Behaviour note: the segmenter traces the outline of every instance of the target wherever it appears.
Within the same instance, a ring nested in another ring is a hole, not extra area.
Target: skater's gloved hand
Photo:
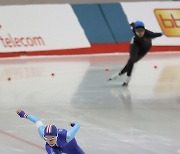
[[[17,110],[16,113],[22,118],[27,118],[28,115],[23,111],[21,110]]]
[[[129,25],[132,27],[134,27],[134,22],[133,22]]]
[[[70,123],[70,126],[73,127],[75,126],[75,123]]]

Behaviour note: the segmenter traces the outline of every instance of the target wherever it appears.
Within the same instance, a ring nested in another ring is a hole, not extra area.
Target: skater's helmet
[[[44,130],[44,137],[49,136],[57,136],[58,135],[57,132],[58,132],[56,126],[51,124],[52,125],[47,125]]]
[[[136,21],[134,24],[135,29],[138,28],[145,28],[145,26],[143,22],[141,21]]]

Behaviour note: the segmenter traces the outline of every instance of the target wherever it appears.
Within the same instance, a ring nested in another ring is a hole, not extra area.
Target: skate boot
[[[112,75],[108,80],[108,81],[117,79],[120,75],[120,73],[116,73]]]
[[[129,83],[131,79],[130,75],[129,77],[128,75],[122,85],[123,86],[128,86]]]

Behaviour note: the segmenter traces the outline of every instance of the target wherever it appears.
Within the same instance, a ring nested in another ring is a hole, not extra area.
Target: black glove
[[[132,27],[134,27],[134,22],[133,22],[129,25]]]
[[[75,126],[75,123],[70,123],[70,126],[73,127]]]
[[[28,115],[23,111],[21,110],[17,110],[16,113],[22,118],[27,118]]]

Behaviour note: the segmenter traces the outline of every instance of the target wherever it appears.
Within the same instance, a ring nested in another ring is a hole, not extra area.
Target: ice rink
[[[81,127],[76,136],[78,143],[87,154],[180,154],[180,52],[167,53],[149,53],[146,57],[136,64],[133,72],[132,79],[128,87],[121,87],[124,76],[115,81],[106,81],[111,75],[123,68],[128,58],[128,54],[121,54],[117,53],[113,54],[95,55],[67,56],[25,57],[0,59],[0,153],[13,154],[45,154],[44,146],[45,142],[39,137],[35,124],[25,119],[19,118],[16,113],[16,109],[21,109],[40,118],[45,125],[50,124],[55,124],[61,128],[70,129],[69,122],[79,122]]]

